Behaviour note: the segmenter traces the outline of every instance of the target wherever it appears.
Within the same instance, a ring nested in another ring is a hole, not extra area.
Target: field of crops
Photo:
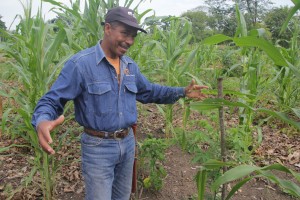
[[[283,33],[290,33],[289,38],[275,40],[275,34],[268,28],[260,24],[249,26],[247,17],[237,4],[233,6],[234,14],[235,33],[206,30],[205,37],[199,38],[195,31],[195,22],[186,16],[176,17],[147,17],[145,21],[143,17],[152,12],[150,9],[142,13],[135,13],[149,34],[139,33],[128,55],[137,62],[143,74],[152,82],[172,86],[186,86],[193,79],[200,85],[206,85],[210,88],[204,91],[209,98],[199,101],[183,98],[173,105],[146,105],[138,103],[139,118],[138,125],[138,189],[131,199],[277,199],[296,199],[300,197],[300,73],[300,30],[297,12],[300,8],[300,0],[293,0],[295,7],[287,10],[288,14],[278,29]],[[57,6],[58,18],[48,21],[44,20],[41,13],[31,13],[30,1],[24,8],[21,20],[14,31],[0,29],[0,117],[1,121],[0,138],[0,199],[83,199],[84,190],[80,168],[80,146],[79,139],[82,129],[74,120],[73,102],[67,104],[64,111],[66,119],[63,125],[51,134],[54,141],[55,156],[49,156],[40,148],[36,132],[31,124],[32,114],[38,100],[49,88],[59,73],[64,64],[74,53],[96,44],[102,38],[103,32],[101,23],[108,8],[121,4],[115,0],[88,0],[83,13],[79,9],[79,1],[75,1],[68,7],[54,0],[42,0]],[[123,6],[138,8],[142,0],[126,0]]]

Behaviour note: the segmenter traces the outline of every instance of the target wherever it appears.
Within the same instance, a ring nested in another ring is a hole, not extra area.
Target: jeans
[[[120,140],[108,139],[104,139],[96,137],[83,133],[81,137],[82,161],[82,169],[85,185],[85,200],[129,200],[131,191],[133,167],[135,146],[135,142],[132,129],[130,129],[130,133],[124,138]]]

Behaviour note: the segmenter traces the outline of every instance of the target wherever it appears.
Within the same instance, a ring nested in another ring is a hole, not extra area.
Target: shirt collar
[[[100,41],[96,44],[95,48],[96,56],[96,60],[97,66],[105,57],[105,55],[103,50],[100,44],[101,44],[101,41]]]
[[[96,63],[99,64],[105,57],[104,51],[103,50],[101,46],[101,44],[100,46],[102,40],[100,40],[95,47],[96,57]],[[121,56],[121,58],[120,58],[122,62],[124,62],[127,66],[129,63],[133,63],[133,61],[126,56]]]

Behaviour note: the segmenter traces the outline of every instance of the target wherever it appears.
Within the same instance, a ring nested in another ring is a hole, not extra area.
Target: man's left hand
[[[201,86],[196,84],[194,79],[193,79],[190,84],[186,87],[185,88],[185,95],[186,97],[196,99],[201,100],[208,97],[204,94],[200,91],[203,89],[208,89],[208,86]]]

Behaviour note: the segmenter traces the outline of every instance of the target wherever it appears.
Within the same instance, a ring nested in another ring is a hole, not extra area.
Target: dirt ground
[[[194,179],[200,164],[191,162],[193,155],[184,151],[177,145],[173,145],[165,151],[165,160],[163,164],[167,172],[162,189],[159,191],[150,190],[139,187],[137,192],[132,199],[149,200],[190,200],[197,199],[197,191],[196,184]],[[257,158],[257,165],[266,165],[274,163],[281,163],[300,173],[300,138],[296,135],[288,135],[278,130],[271,129],[268,125],[263,128],[264,139],[261,146],[253,156]],[[65,160],[65,164],[61,169],[57,175],[56,195],[55,199],[60,200],[70,200],[68,199],[80,200],[84,199],[84,186],[80,169],[80,145],[78,140],[72,140],[72,144],[67,140],[63,148],[56,153],[57,158]],[[34,159],[32,150],[24,148],[14,147],[7,151],[0,152],[0,199],[7,199],[6,194],[21,185],[25,177],[29,175],[31,168],[30,162]],[[274,184],[263,179],[255,179],[244,186],[232,199],[235,200],[289,200],[296,199],[284,193]],[[138,126],[138,140],[141,141],[148,134],[162,135],[164,130],[163,121],[154,104],[144,107],[139,119]],[[37,185],[39,182],[39,176],[35,176],[31,185],[17,192],[12,199],[20,200],[25,199],[42,199],[42,194]],[[9,140],[2,132],[2,137],[0,141],[0,147],[5,147],[11,144],[22,144],[22,139]],[[282,178],[290,178],[287,174],[281,173],[276,174]],[[79,136],[80,131],[72,136]],[[62,131],[67,128],[63,126]],[[70,124],[67,126],[72,126],[75,124]],[[230,184],[228,188],[233,187]]]

